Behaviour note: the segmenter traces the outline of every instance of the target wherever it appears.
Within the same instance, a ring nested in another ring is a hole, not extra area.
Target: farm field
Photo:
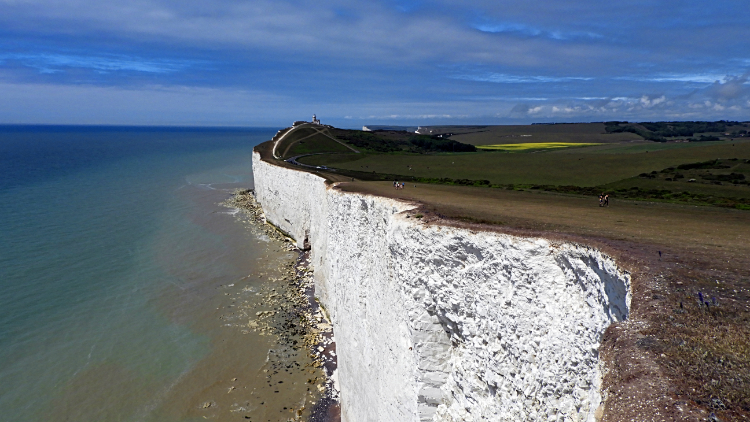
[[[532,151],[532,150],[537,151],[552,149],[558,149],[576,147],[596,146],[602,144],[598,143],[584,143],[562,142],[551,142],[541,143],[532,142],[528,143],[508,144],[481,145],[476,147],[479,149],[489,151],[525,152]]]
[[[528,142],[569,142],[592,143],[615,143],[648,139],[673,140],[690,138],[713,137],[728,139],[747,132],[750,128],[747,123],[727,122],[675,122],[649,123],[604,122],[600,123],[540,124],[528,125],[478,126],[432,126],[420,128],[420,133],[450,135],[450,139],[474,145],[483,145]]]
[[[491,184],[524,184],[598,186],[638,176],[642,173],[649,173],[684,164],[718,158],[750,159],[750,140],[746,139],[732,143],[721,142],[704,145],[697,143],[665,144],[649,143],[607,145],[529,153],[484,152],[453,154],[351,154],[310,156],[299,159],[303,163],[313,165],[324,165],[352,171],[401,175],[405,178],[411,177],[489,180]]]
[[[632,133],[606,133],[604,123],[583,123],[579,124],[527,125],[486,126],[464,127],[430,127],[425,130],[432,130],[436,133],[453,133],[450,139],[474,145],[485,145],[530,142],[538,143],[555,142],[580,143],[617,143],[644,139],[640,136]]]

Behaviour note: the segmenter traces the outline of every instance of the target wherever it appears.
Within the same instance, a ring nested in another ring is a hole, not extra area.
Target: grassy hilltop
[[[634,274],[632,318],[637,324],[604,334],[601,357],[613,363],[603,385],[610,395],[607,403],[610,421],[633,416],[638,408],[648,416],[658,407],[678,420],[687,416],[671,404],[680,403],[704,420],[713,412],[722,420],[750,420],[750,153],[750,124],[733,122],[692,122],[652,123],[608,122],[604,123],[514,126],[448,126],[422,127],[418,133],[395,130],[360,131],[305,124],[277,135],[276,160],[272,157],[273,142],[257,147],[264,159],[286,166],[314,172],[339,183],[339,189],[414,201],[421,205],[413,216],[431,222],[578,241],[596,246],[613,256]],[[598,207],[598,193],[610,194],[610,207]],[[393,190],[394,178],[407,184],[404,190]]]
[[[604,124],[566,124],[478,128],[449,130],[447,126],[438,128],[433,135],[421,135],[392,131],[366,132],[326,128],[328,136],[314,151],[293,146],[285,157],[314,152],[323,154],[301,157],[297,160],[303,164],[337,169],[338,174],[366,180],[396,179],[424,183],[483,186],[510,189],[529,189],[588,195],[608,194],[613,198],[623,198],[750,209],[750,137],[740,136],[733,138],[721,134],[722,140],[691,142],[687,140],[656,142],[634,139],[629,132],[607,133]],[[738,132],[750,127],[735,124],[733,131]],[[352,148],[348,150],[330,138],[335,138]],[[456,139],[470,140],[480,147],[460,142]],[[481,149],[489,145],[504,149]],[[576,127],[580,127],[580,137],[576,137]],[[293,145],[295,137],[284,141]]]

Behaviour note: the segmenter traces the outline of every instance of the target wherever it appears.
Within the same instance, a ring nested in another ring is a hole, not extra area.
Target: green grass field
[[[305,154],[327,152],[333,153],[342,152],[351,152],[351,150],[345,146],[321,134],[315,134],[310,137],[296,142],[286,151],[285,156],[290,157]]]
[[[719,246],[750,259],[750,242],[737,243],[738,238],[750,238],[750,214],[742,211],[712,207],[699,207],[677,204],[650,203],[636,200],[618,200],[616,205],[605,209],[598,207],[596,198],[543,192],[514,191],[476,187],[451,186],[407,183],[404,190],[394,190],[391,182],[358,182],[342,185],[342,190],[417,201],[428,204],[445,216],[462,220],[503,224],[535,230],[549,230],[586,235],[606,234],[621,239],[637,239],[674,248],[686,247],[699,253],[707,243]]]
[[[642,137],[632,133],[620,133],[606,134],[604,123],[588,123],[584,124],[527,125],[489,126],[480,126],[459,128],[445,127],[435,127],[436,132],[442,132],[455,133],[450,139],[474,145],[486,145],[527,142],[541,143],[552,142],[579,143],[617,143],[643,139]]]
[[[288,131],[278,143],[276,147],[276,153],[283,159],[305,154],[328,153],[355,152],[356,149],[338,140],[330,134],[330,130],[323,126],[307,124],[303,124]]]
[[[451,153],[443,150],[454,147],[444,140],[450,132],[428,135],[419,135],[395,131],[363,132],[305,125],[294,128],[277,146],[277,151],[283,158],[298,157],[300,163],[334,169],[340,176],[365,180],[382,180],[390,178],[431,183],[550,191],[592,196],[603,192],[617,198],[731,207],[746,210],[750,209],[750,144],[750,138],[708,142],[657,142],[638,140],[622,142],[569,142],[561,140],[580,135],[600,136],[603,124],[567,124],[500,127],[459,127],[456,131],[464,131],[464,135],[517,133],[527,131],[556,141],[479,145],[477,152]],[[681,165],[720,159],[722,164],[716,168],[680,169]],[[608,135],[627,136],[631,133],[616,133]],[[514,135],[507,139],[520,139]],[[439,127],[445,131],[451,127]]]
[[[450,154],[346,154],[312,156],[303,158],[299,161],[307,164],[320,165],[356,171],[392,174],[410,177],[467,179],[487,179],[493,184],[528,184],[597,186],[635,177],[642,173],[648,173],[683,164],[718,158],[750,159],[750,139],[731,143],[724,142],[707,145],[692,143],[668,147],[664,144],[620,145],[612,146],[621,150],[607,151],[608,145],[520,154],[509,154],[501,152],[486,152]]]

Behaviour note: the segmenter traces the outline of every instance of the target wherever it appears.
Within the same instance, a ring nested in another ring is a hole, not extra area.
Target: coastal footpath
[[[603,333],[610,324],[628,319],[631,298],[630,275],[597,249],[574,243],[429,223],[418,217],[418,204],[338,190],[336,184],[314,174],[265,162],[257,150],[252,156],[256,200],[262,205],[266,220],[294,238],[299,248],[310,249],[317,298],[332,320],[336,334],[338,365],[337,375],[343,421],[465,421],[494,420],[596,421],[603,412],[602,376],[607,370],[598,358]]]

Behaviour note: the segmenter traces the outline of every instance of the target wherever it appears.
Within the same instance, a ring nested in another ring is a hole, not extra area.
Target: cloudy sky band
[[[626,118],[637,120],[716,118],[748,120],[749,110],[750,37],[745,2],[736,0],[665,0],[658,2],[624,0],[608,5],[596,0],[474,1],[335,1],[326,2],[271,0],[236,1],[114,0],[108,1],[0,0],[0,82],[10,94],[0,100],[0,110],[18,110],[0,115],[0,123],[89,123],[147,124],[155,119],[141,113],[145,101],[159,106],[159,121],[165,124],[189,124],[200,121],[230,125],[282,125],[315,112],[335,124],[357,126],[371,119],[416,124],[422,119],[444,123],[474,123],[533,122],[541,118],[577,121]],[[107,99],[119,102],[117,110],[92,112],[85,103],[100,103]],[[56,101],[69,104],[65,113],[53,112]],[[227,110],[219,104],[232,104],[235,109]]]

